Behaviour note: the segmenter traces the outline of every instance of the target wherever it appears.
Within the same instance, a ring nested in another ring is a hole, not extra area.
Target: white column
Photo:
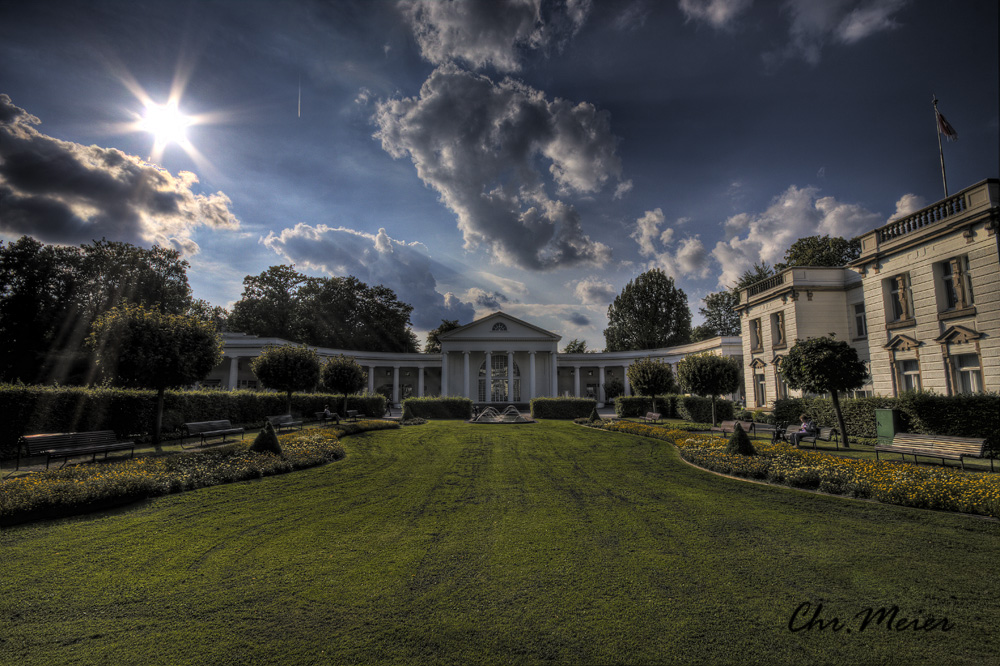
[[[536,355],[536,351],[529,351],[529,386],[528,397],[529,401],[535,398]]]
[[[485,402],[492,402],[492,380],[491,357],[492,356],[490,351],[486,351],[485,354]]]
[[[448,378],[448,353],[443,351],[442,350],[441,361],[441,394],[444,398],[449,395]]]
[[[399,365],[393,365],[393,387],[392,396],[393,404],[399,404],[400,400],[399,371],[400,367]]]
[[[580,382],[581,366],[578,364],[574,364],[573,368],[574,370],[574,397],[579,398],[580,396]]]
[[[513,402],[514,366],[514,351],[507,351],[507,402]]]
[[[551,359],[551,397],[558,397],[558,368],[557,353],[555,349],[550,353]]]
[[[624,376],[623,380],[624,386],[624,396],[631,396],[631,391],[629,379],[628,374],[628,369],[631,363],[627,363],[623,365],[623,370]]]
[[[475,401],[470,392],[470,351],[463,351],[463,395],[467,398],[471,399]]]
[[[420,365],[417,369],[418,377],[418,397],[424,397],[424,367]]]
[[[597,398],[599,405],[603,407],[606,400],[604,389],[605,377],[605,366],[601,365],[599,368],[599,383],[598,387]]]
[[[238,378],[239,356],[231,356],[230,361],[228,388],[231,390],[238,388]]]
[[[376,366],[373,364],[367,366],[368,370],[368,393],[373,394],[375,390],[375,372]]]

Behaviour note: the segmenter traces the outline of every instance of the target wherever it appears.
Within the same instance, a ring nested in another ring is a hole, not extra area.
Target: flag
[[[949,141],[957,140],[958,136],[957,132],[939,111],[937,113],[939,133],[944,135]]]

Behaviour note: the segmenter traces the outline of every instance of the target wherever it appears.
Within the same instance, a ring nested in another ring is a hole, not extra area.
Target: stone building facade
[[[830,335],[850,343],[870,368],[870,382],[858,394],[896,396],[909,389],[932,390],[943,395],[1000,389],[1000,180],[988,179],[923,209],[861,235],[861,256],[843,268],[792,267],[741,291],[739,309],[741,316],[747,406],[770,408],[776,399],[800,393],[785,388],[778,371],[787,349],[797,340]]]

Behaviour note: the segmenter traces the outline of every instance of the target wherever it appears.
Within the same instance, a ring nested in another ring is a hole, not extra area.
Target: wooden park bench
[[[366,418],[366,414],[359,414],[358,410],[347,410],[346,415],[347,419],[353,422]]]
[[[964,457],[985,457],[985,438],[966,438],[949,436],[908,433],[896,433],[890,445],[875,445],[876,457],[879,458],[879,452],[888,452],[899,453],[905,461],[905,455],[913,455],[915,463],[917,456],[921,456],[941,459],[943,466],[946,459],[956,459],[960,461],[964,470]],[[991,471],[993,471],[993,459],[990,458]]]
[[[70,457],[81,455],[92,455],[92,460],[96,460],[97,453],[103,453],[106,459],[109,452],[129,449],[134,457],[134,441],[118,441],[114,432],[110,430],[100,431],[29,435],[21,437],[28,457],[46,455],[46,470],[52,458],[64,458],[63,467]],[[16,469],[19,469],[20,455],[20,445],[17,454]]]
[[[748,423],[744,422],[740,422],[743,429],[756,438],[765,437],[771,438],[772,442],[775,438],[776,432],[776,426],[772,424],[757,422],[752,422]]]
[[[733,432],[735,428],[737,422],[734,420],[724,420],[717,426],[712,426],[710,430],[713,432],[718,432],[724,435]]]
[[[661,419],[661,414],[654,412],[648,412],[643,416],[639,419],[644,422],[656,422],[658,423]]]
[[[207,439],[214,437],[222,436],[224,443],[228,435],[240,434],[242,439],[244,435],[244,428],[240,427],[233,427],[229,420],[215,420],[209,421],[184,423],[182,427],[184,432],[183,440],[189,437],[200,436],[202,445],[204,445]]]
[[[815,449],[817,440],[828,442],[832,440],[835,441],[836,447],[839,451],[839,433],[837,429],[832,427],[821,427],[817,433],[800,437],[798,442],[810,442],[813,444],[813,448]]]
[[[301,429],[303,425],[302,421],[295,421],[290,413],[285,415],[267,416],[266,419],[270,422],[276,433],[280,433],[284,429],[290,430],[295,429]]]
[[[319,412],[315,412],[315,417],[317,421],[319,421],[321,426],[340,423],[340,416],[336,411],[330,412],[328,417],[326,411]]]
[[[772,441],[782,441],[791,442],[791,434],[799,432],[801,426],[798,424],[792,424],[787,426],[782,430],[776,430]]]

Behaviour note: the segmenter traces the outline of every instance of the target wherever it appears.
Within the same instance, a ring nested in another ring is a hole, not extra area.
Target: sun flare
[[[176,103],[158,104],[150,101],[146,106],[144,115],[141,124],[142,129],[152,134],[157,145],[163,147],[171,143],[182,144],[187,142],[186,129],[194,123],[191,118],[180,111]]]

